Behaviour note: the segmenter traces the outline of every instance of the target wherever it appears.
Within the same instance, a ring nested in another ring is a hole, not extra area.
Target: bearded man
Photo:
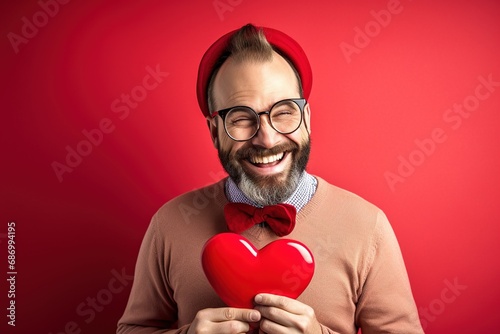
[[[244,333],[251,331],[266,333],[357,333],[360,328],[363,333],[423,333],[399,245],[390,224],[381,210],[356,195],[332,185],[320,177],[307,173],[306,168],[310,151],[311,107],[307,100],[312,86],[311,68],[304,52],[297,42],[282,32],[269,28],[259,28],[249,24],[220,38],[206,52],[199,66],[197,89],[198,101],[207,122],[211,138],[228,177],[208,187],[181,195],[165,204],[154,216],[144,238],[138,257],[133,286],[126,309],[118,324],[118,333]],[[240,233],[259,249],[285,236],[307,245],[314,253],[316,269],[310,284],[297,299],[269,293],[259,293],[254,297],[254,308],[236,308],[225,305],[210,285],[203,271],[200,256],[204,245],[212,236],[229,231]],[[231,225],[224,215],[224,208],[232,203],[241,203],[254,208],[284,205],[297,215],[295,222],[279,232],[264,221],[251,226]],[[186,220],[182,213],[182,207],[194,205],[197,196],[204,196],[210,203]],[[328,240],[327,251],[324,240]]]

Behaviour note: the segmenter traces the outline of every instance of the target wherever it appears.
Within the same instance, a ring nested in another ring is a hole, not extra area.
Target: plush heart
[[[218,295],[228,306],[242,308],[254,308],[253,297],[259,293],[271,293],[296,299],[308,285],[312,278],[314,271],[314,259],[308,248],[302,243],[289,239],[279,239],[258,250],[243,236],[233,233],[221,233],[208,240],[204,246],[202,254],[202,265],[208,280]]]

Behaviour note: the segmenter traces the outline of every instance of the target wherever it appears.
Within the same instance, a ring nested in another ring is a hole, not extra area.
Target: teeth
[[[275,155],[260,157],[251,157],[250,160],[252,163],[259,164],[266,164],[274,162],[282,159],[284,155],[283,151],[282,153],[280,153]]]

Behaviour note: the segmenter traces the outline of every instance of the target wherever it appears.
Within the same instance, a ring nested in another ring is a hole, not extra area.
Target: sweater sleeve
[[[364,334],[379,333],[423,333],[415,303],[413,297],[407,273],[400,248],[392,228],[383,212],[379,212],[370,248],[367,255],[367,266],[362,278],[363,282],[357,306],[356,321]]]
[[[123,315],[118,323],[117,334],[133,333],[135,334],[186,333],[188,326],[184,326],[178,329],[174,329],[177,319],[177,309],[176,304],[173,298],[173,292],[169,285],[165,268],[169,265],[168,255],[165,255],[165,243],[158,231],[158,220],[156,214],[152,220],[145,235],[140,248],[135,270],[134,279],[128,302]]]

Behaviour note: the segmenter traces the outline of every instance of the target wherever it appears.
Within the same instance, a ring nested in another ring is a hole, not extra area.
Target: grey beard
[[[254,151],[259,151],[259,149],[251,148],[244,149],[233,158],[230,154],[219,149],[219,158],[223,167],[239,188],[246,196],[250,200],[261,206],[273,205],[286,201],[295,191],[305,170],[309,158],[310,150],[310,139],[302,143],[301,147],[295,143],[285,144],[287,146],[276,147],[268,151],[280,151],[287,150],[289,154],[293,154],[293,160],[285,180],[282,174],[263,177],[260,176],[248,175],[237,161]]]
[[[274,185],[272,181],[270,186],[263,187],[258,185],[245,174],[241,174],[241,181],[237,184],[240,189],[246,196],[249,199],[255,203],[262,206],[272,205],[285,202],[295,191],[299,183],[302,172],[294,168],[290,173],[288,179],[281,185]]]

